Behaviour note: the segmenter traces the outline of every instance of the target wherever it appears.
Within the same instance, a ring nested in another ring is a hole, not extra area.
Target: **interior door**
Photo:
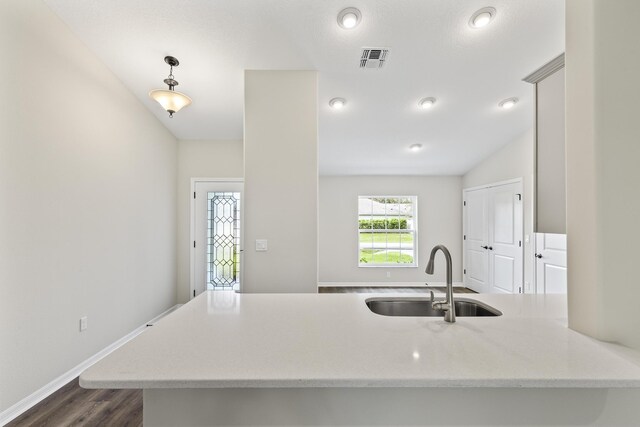
[[[464,278],[465,286],[477,292],[484,293],[489,292],[488,275],[488,253],[486,248],[488,239],[488,213],[487,196],[488,190],[484,188],[479,190],[465,191],[464,198],[464,242],[465,270]]]
[[[242,226],[243,183],[239,181],[194,181],[192,229],[193,233],[192,252],[192,298],[206,290],[239,290],[241,285],[242,243],[241,224]]]
[[[523,225],[522,196],[522,182],[517,182],[489,188],[488,196],[489,238],[488,243],[489,263],[489,293],[518,293],[522,291],[523,271],[523,252],[522,243]]]
[[[536,233],[536,293],[567,293],[567,257],[566,234]]]

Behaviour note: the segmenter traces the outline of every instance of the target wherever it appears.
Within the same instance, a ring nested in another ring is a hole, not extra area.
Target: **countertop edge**
[[[384,388],[640,388],[640,381],[631,380],[601,379],[556,379],[552,380],[538,379],[479,379],[475,380],[463,379],[456,380],[448,379],[412,380],[402,379],[376,380],[315,380],[311,379],[297,380],[257,380],[253,379],[243,380],[203,380],[165,381],[161,380],[145,381],[126,381],[90,380],[84,379],[80,375],[80,386],[87,389],[186,389],[209,388],[213,389],[244,388],[365,388],[369,387]]]

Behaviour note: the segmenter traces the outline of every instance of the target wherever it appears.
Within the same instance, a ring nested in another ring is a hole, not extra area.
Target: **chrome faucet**
[[[435,301],[433,291],[430,292],[430,297],[433,308],[439,310],[445,310],[444,320],[451,323],[455,322],[455,307],[453,295],[452,274],[452,262],[449,250],[443,245],[437,245],[432,249],[428,263],[425,272],[431,276],[434,272],[434,259],[438,250],[441,250],[445,256],[447,269],[446,274],[447,291],[445,301]]]

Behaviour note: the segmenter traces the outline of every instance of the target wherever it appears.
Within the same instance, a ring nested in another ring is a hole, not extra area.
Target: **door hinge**
[[[463,240],[466,240],[466,235],[463,235]]]
[[[193,246],[195,249],[196,245],[196,241],[193,242]]]
[[[196,292],[194,288],[193,293],[193,297],[197,296],[196,295]]]
[[[463,206],[466,206],[466,201],[463,201]]]
[[[519,241],[519,247],[522,247],[522,241]]]
[[[463,272],[463,274],[467,275],[466,274],[466,269],[464,269]]]
[[[517,196],[519,201],[523,200],[522,199],[522,195],[520,193],[516,193],[516,197]]]
[[[522,291],[522,287],[519,287],[519,292],[521,295]]]

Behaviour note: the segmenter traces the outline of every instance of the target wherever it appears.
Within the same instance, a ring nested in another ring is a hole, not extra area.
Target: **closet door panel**
[[[514,193],[511,186],[503,186],[492,189],[492,203],[491,207],[493,212],[492,223],[492,241],[496,244],[504,244],[510,246],[514,244],[514,224],[515,220],[514,197]],[[503,189],[502,187],[509,187]]]
[[[493,274],[492,293],[513,293],[514,289],[515,265],[516,260],[514,256],[493,255]]]
[[[522,196],[522,183],[512,183],[489,188],[488,204],[489,234],[489,293],[517,293],[522,285]]]

